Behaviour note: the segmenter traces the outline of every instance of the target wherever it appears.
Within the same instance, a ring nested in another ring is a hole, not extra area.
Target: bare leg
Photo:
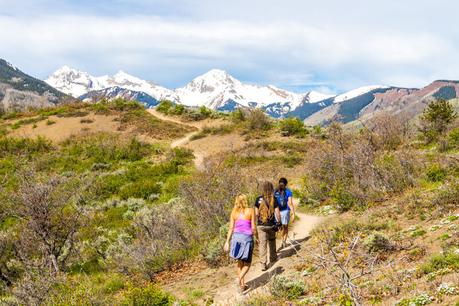
[[[245,289],[245,280],[244,278],[248,271],[249,271],[251,264],[246,262],[244,262],[243,265],[243,267],[241,271],[240,276],[241,288]]]
[[[288,225],[283,225],[282,239],[283,243],[287,243],[286,242],[288,235]]]
[[[237,272],[239,283],[240,286],[241,284],[241,276],[244,265],[244,263],[240,260],[238,260],[237,263]]]

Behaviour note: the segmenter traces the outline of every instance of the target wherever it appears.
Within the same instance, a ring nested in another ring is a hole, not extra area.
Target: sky
[[[326,93],[336,93],[362,86],[376,84],[409,87],[421,87],[437,79],[459,79],[459,1],[447,0],[319,0],[225,0],[79,0],[0,0],[0,56],[29,74],[44,79],[64,64],[97,75],[113,74],[121,70],[170,88],[181,87],[195,77],[213,68],[223,69],[241,81],[261,85],[270,84],[297,92],[316,90]]]

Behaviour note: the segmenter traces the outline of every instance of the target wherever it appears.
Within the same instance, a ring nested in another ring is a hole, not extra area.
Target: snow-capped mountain
[[[57,89],[74,97],[78,98],[91,91],[97,91],[113,87],[118,87],[145,93],[157,100],[166,99],[177,100],[173,91],[158,85],[150,81],[146,81],[121,71],[112,76],[105,76],[95,77],[85,72],[65,66],[64,66],[53,73],[45,82]]]
[[[172,90],[159,86],[152,82],[143,80],[121,71],[113,76],[106,76],[95,77],[83,71],[64,66],[52,74],[46,81],[50,85],[72,96],[85,99],[101,98],[105,93],[107,98],[113,98],[114,96],[134,96],[133,92],[121,93],[121,89],[126,89],[138,93],[142,92],[157,101],[165,99],[188,106],[205,106],[212,109],[231,111],[238,107],[258,107],[262,108],[272,115],[278,117],[287,113],[306,103],[315,103],[330,97],[330,95],[326,95],[313,91],[302,94],[293,93],[276,87],[272,85],[260,86],[243,83],[222,70],[214,69],[194,79],[184,87]],[[114,93],[110,88],[116,88],[116,95]]]
[[[184,87],[174,90],[179,98],[179,102],[185,105],[192,106],[204,105],[213,109],[222,109],[227,108],[228,104],[236,104],[247,107],[267,107],[274,104],[279,108],[284,109],[284,112],[295,108],[307,99],[311,103],[316,102],[322,98],[321,94],[313,93],[313,98],[311,101],[308,94],[296,94],[276,87],[272,85],[264,86],[258,86],[249,84],[245,84],[236,79],[223,70],[214,69],[194,79]]]

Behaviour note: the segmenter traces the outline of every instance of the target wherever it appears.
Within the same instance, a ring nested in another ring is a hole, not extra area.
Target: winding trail
[[[187,276],[176,282],[165,284],[165,288],[176,294],[186,288],[192,287],[197,284],[214,297],[214,305],[237,305],[253,294],[266,290],[266,285],[274,275],[281,274],[287,269],[291,268],[292,259],[302,247],[304,242],[308,240],[311,231],[326,219],[323,217],[305,214],[297,211],[295,221],[291,226],[289,233],[289,246],[278,252],[278,260],[266,271],[262,271],[257,257],[254,257],[253,264],[246,277],[246,282],[249,288],[243,295],[239,292],[237,283],[235,280],[235,270],[234,265],[226,266],[218,268],[208,268],[196,274]],[[209,120],[185,122],[177,118],[167,116],[160,113],[153,109],[149,109],[150,113],[162,120],[171,122],[196,128],[198,130],[188,133],[183,137],[172,142],[170,147],[192,147],[195,157],[194,163],[198,169],[202,169],[203,163],[205,158],[215,152],[197,141],[195,146],[190,146],[191,138],[202,131],[204,127],[211,126],[215,127],[221,125],[222,121]],[[211,141],[212,148],[219,147],[227,150],[232,146],[238,146],[237,142],[233,139],[220,136],[220,142],[213,138]],[[298,199],[294,198],[294,205],[298,207]],[[280,240],[276,245],[280,246]]]
[[[211,126],[217,126],[222,123],[218,121],[212,120],[213,121],[205,120],[199,121],[185,122],[177,118],[168,116],[163,114],[159,112],[154,109],[148,109],[148,112],[154,116],[164,121],[167,121],[182,125],[184,125],[195,128],[198,130],[185,134],[184,137],[174,140],[171,144],[171,148],[183,147],[190,143],[192,137],[202,131],[204,127]],[[194,162],[197,169],[202,169],[204,160],[206,156],[201,152],[194,150],[194,155],[195,157]]]
[[[184,275],[179,279],[161,284],[163,288],[177,296],[186,299],[189,293],[194,289],[200,290],[205,293],[205,296],[213,298],[213,305],[241,305],[245,300],[258,293],[263,293],[268,290],[267,284],[273,276],[287,272],[291,272],[297,262],[301,260],[297,254],[305,244],[310,236],[310,232],[326,219],[325,217],[315,216],[297,212],[297,218],[291,227],[289,233],[289,238],[290,246],[278,252],[278,260],[266,271],[261,271],[261,269],[258,258],[255,253],[252,265],[246,277],[246,282],[249,288],[244,294],[239,293],[235,271],[235,265],[233,264],[216,268],[205,268],[198,272],[186,275]],[[294,198],[294,204],[297,205],[298,201]],[[202,300],[196,304],[205,304]],[[281,245],[279,240],[277,246]]]

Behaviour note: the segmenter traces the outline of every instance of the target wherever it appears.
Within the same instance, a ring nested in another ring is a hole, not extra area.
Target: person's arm
[[[293,223],[295,219],[295,207],[293,201],[293,196],[291,195],[288,199],[288,204],[290,209],[291,215],[291,222]]]
[[[280,224],[281,217],[279,207],[276,207],[275,209],[275,213],[278,221]]]
[[[256,220],[257,220],[256,214],[257,208],[253,209],[252,210],[251,216],[252,214],[251,223],[252,233],[256,240],[258,240],[257,224]]]
[[[279,206],[279,204],[276,197],[274,197],[274,207],[275,211],[274,211],[276,218],[277,222],[280,223],[281,219],[280,211]]]
[[[229,251],[229,247],[230,239],[231,239],[234,227],[234,223],[235,223],[233,216],[233,213],[231,213],[230,222],[229,228],[227,236],[227,239],[224,246],[224,251],[227,252]]]
[[[255,202],[255,217],[257,221],[259,217],[259,198],[257,198]]]

